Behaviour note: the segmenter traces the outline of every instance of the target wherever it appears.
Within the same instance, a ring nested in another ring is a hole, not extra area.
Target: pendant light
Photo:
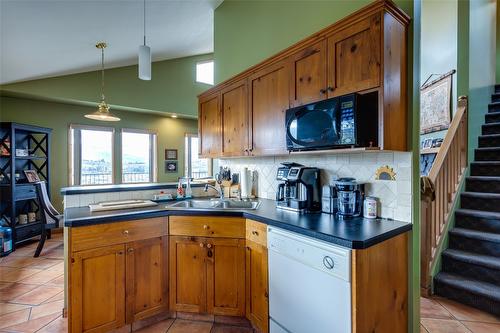
[[[85,115],[85,117],[90,119],[102,121],[121,121],[118,117],[109,112],[110,106],[105,102],[104,87],[104,50],[108,45],[104,42],[100,42],[96,44],[96,48],[101,49],[101,101],[98,105],[98,110],[90,114]]]
[[[151,51],[150,47],[146,45],[146,0],[144,0],[143,5],[143,45],[139,45],[138,62],[138,73],[139,79],[144,80],[151,80]]]

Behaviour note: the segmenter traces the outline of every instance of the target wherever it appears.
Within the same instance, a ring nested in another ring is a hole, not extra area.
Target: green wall
[[[203,55],[156,62],[152,63],[152,81],[138,80],[137,65],[110,69],[105,70],[105,87],[106,98],[112,109],[120,109],[134,111],[143,111],[165,113],[177,113],[193,118],[197,118],[197,95],[212,86],[195,82],[195,66],[196,62],[213,58],[212,54]],[[100,71],[89,72],[30,81],[1,86],[0,89],[11,95],[39,99],[84,105],[96,105],[100,98]]]
[[[496,27],[496,83],[500,83],[500,4],[499,6],[497,2]]]
[[[226,0],[215,10],[214,37],[215,83],[219,83],[299,41],[370,3],[370,0],[363,0],[351,1],[346,0],[326,1],[309,0],[295,1],[278,1],[274,0],[264,1],[248,1]],[[408,138],[414,151],[413,164],[413,196],[414,200],[413,211],[413,224],[412,241],[410,247],[411,256],[410,279],[412,300],[409,305],[410,317],[410,331],[419,332],[419,257],[420,247],[419,204],[419,176],[418,163],[419,135],[418,130],[409,130],[413,134]],[[420,18],[415,15],[414,26],[410,25],[408,36],[408,67],[409,79],[408,92],[410,97],[408,107],[410,111],[409,124],[410,128],[419,129],[419,115],[418,90],[420,73],[419,60],[420,56],[418,47],[414,50],[413,45],[414,37],[417,45],[420,40]],[[419,12],[420,0],[413,1],[407,0],[396,0],[396,4],[413,18],[414,8]],[[413,75],[417,75],[414,82]]]
[[[197,120],[184,119],[122,111],[114,111],[122,120],[118,122],[99,122],[84,118],[85,114],[95,111],[95,108],[67,104],[0,96],[0,121],[12,121],[52,128],[53,134],[51,141],[52,146],[51,163],[51,189],[53,201],[58,209],[62,209],[62,198],[59,193],[61,187],[68,186],[68,128],[70,124],[81,124],[99,126],[115,127],[115,157],[120,160],[121,154],[121,148],[117,136],[122,128],[148,129],[156,131],[158,135],[157,155],[158,159],[158,182],[177,181],[178,176],[183,176],[184,170],[184,133],[197,133]],[[178,173],[164,173],[164,152],[166,148],[178,149]],[[114,177],[119,180],[122,175],[117,164]]]
[[[315,0],[285,1],[274,0],[262,1],[250,1],[226,0],[215,10],[214,35],[215,83],[219,83],[273,55],[370,3],[370,0],[337,0],[333,1]],[[397,4],[408,13],[412,12],[413,1],[403,0],[396,0]]]

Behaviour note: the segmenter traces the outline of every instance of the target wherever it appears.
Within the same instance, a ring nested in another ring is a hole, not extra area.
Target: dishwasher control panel
[[[350,281],[351,261],[351,250],[319,240],[288,231],[279,228],[268,226],[268,247],[269,251],[274,251],[323,272],[337,277],[349,282]]]

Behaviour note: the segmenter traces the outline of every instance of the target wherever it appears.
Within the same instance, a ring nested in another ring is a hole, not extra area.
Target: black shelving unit
[[[35,187],[27,181],[24,170],[35,170],[41,179],[47,182],[50,196],[50,136],[53,129],[12,122],[0,122],[0,215],[8,220],[13,230],[14,247],[19,244],[29,239],[40,235],[42,228],[40,220],[40,207],[37,197]],[[21,214],[26,214],[30,212],[35,212],[37,217],[35,222],[20,225],[15,219]],[[16,149],[28,149],[29,156],[16,156]]]

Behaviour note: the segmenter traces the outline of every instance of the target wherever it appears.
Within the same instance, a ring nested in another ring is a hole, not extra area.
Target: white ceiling
[[[109,45],[105,52],[106,68],[137,64],[138,46],[143,42],[143,0],[0,0],[0,84],[95,70],[99,68],[100,53],[94,46],[97,41],[106,41]],[[146,0],[146,24],[147,44],[152,48],[152,56],[155,61],[213,52],[213,10],[224,0]]]

